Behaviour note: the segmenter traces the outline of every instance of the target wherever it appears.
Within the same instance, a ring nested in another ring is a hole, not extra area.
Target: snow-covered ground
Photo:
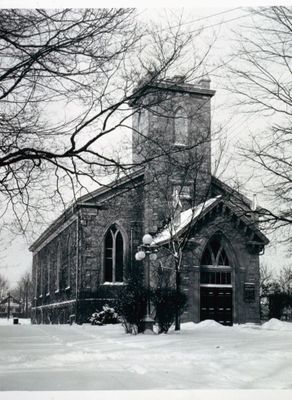
[[[226,327],[209,320],[196,324],[190,323],[182,324],[182,329],[179,333],[172,331],[166,335],[129,335],[124,333],[123,327],[119,325],[100,326],[82,325],[32,325],[20,319],[21,325],[12,325],[12,321],[0,320],[0,391],[30,390],[135,390],[162,389],[166,390],[185,389],[292,389],[292,323],[271,320],[261,326],[249,324]]]

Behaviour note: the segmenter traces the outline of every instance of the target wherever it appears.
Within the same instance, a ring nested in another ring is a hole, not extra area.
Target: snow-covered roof
[[[169,224],[159,233],[155,236],[151,245],[161,245],[168,242],[173,238],[180,234],[183,230],[203,212],[217,201],[223,196],[219,195],[204,202],[195,207],[190,208],[187,210],[180,213],[180,218],[178,218],[179,224],[175,220],[171,220]]]

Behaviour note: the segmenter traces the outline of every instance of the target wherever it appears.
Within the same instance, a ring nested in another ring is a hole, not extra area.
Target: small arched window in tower
[[[140,110],[138,111],[137,122],[137,127],[139,133],[141,128],[141,123],[142,111]]]
[[[123,235],[116,225],[114,225],[106,232],[104,243],[105,247],[104,266],[104,281],[116,283],[117,282],[123,282],[124,268],[124,258],[125,248]]]
[[[180,107],[176,110],[174,118],[174,130],[175,144],[182,145],[187,145],[188,143],[188,119],[187,115],[185,111],[182,107]]]

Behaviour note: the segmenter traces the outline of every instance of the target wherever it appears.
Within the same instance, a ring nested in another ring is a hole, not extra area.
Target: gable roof
[[[78,209],[91,207],[97,209],[102,207],[102,203],[107,199],[108,195],[112,194],[114,190],[119,190],[124,186],[126,187],[128,183],[133,184],[133,188],[143,184],[144,168],[141,167],[120,178],[113,181],[87,194],[82,196],[71,204],[58,218],[53,221],[50,225],[29,248],[30,251],[34,251],[46,240],[61,226],[71,218],[75,214]],[[217,178],[212,175],[211,184],[211,193],[213,193],[213,197],[205,202],[203,207],[200,203],[197,207],[196,217],[201,216],[215,203],[214,198],[223,198],[227,195],[229,206],[233,208],[235,214],[236,212],[235,208],[241,205],[241,210],[250,211],[251,201],[245,196],[238,191],[232,188]],[[190,224],[189,218],[192,213],[194,216],[194,209],[190,213],[189,209],[180,217]],[[266,244],[270,241],[258,230],[257,236],[262,235],[262,239]],[[247,220],[250,226],[251,221],[246,217]],[[241,219],[245,219],[243,215]]]
[[[210,199],[205,202],[201,203],[197,206],[186,210],[180,213],[179,224],[174,221],[170,221],[164,229],[156,235],[155,235],[153,240],[152,245],[162,245],[169,242],[173,238],[178,236],[193,222],[202,214],[211,207],[211,205],[217,204],[221,197],[222,196],[218,196]]]
[[[130,182],[132,182],[138,178],[143,177],[144,173],[144,168],[138,168],[140,169],[135,169],[135,170],[118,179],[112,181],[95,190],[94,191],[80,197],[76,202],[82,203],[87,202],[94,199],[106,194],[116,188],[119,188],[124,185]]]
[[[250,210],[252,205],[252,201],[238,190],[234,188],[233,188],[218,178],[212,175],[211,178],[211,192],[216,195],[223,194],[224,194],[225,199],[226,198],[235,205],[240,205],[240,207],[246,209]]]
[[[20,305],[21,303],[21,301],[16,299],[15,297],[9,294],[7,297],[0,300],[0,305],[5,304],[7,304],[10,299],[11,302],[11,299],[13,303],[10,303],[11,305],[14,304]]]
[[[254,222],[243,213],[239,213],[235,205],[231,202],[227,201],[220,195],[217,196],[199,204],[198,206],[194,207],[180,213],[179,223],[177,223],[173,220],[165,226],[163,230],[156,235],[155,235],[153,240],[152,245],[162,245],[170,242],[172,238],[178,237],[191,225],[193,225],[197,222],[207,214],[211,212],[215,207],[221,203],[231,210],[234,215],[253,231],[264,245],[268,244],[269,242],[268,238],[259,230],[256,223]]]
[[[78,209],[83,208],[95,208],[97,209],[102,207],[98,201],[101,197],[105,197],[109,194],[115,189],[119,189],[130,182],[133,183],[133,189],[135,186],[134,182],[139,178],[143,178],[145,169],[141,168],[134,171],[95,190],[94,191],[82,196],[75,201],[68,207],[65,210],[59,217],[55,219],[43,233],[33,243],[29,248],[30,251],[35,251],[38,246],[42,244],[53,232],[66,222],[75,214]]]

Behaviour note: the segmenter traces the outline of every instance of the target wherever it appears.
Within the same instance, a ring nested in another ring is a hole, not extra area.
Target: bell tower
[[[208,197],[211,178],[211,131],[210,100],[216,91],[210,90],[210,79],[201,80],[196,84],[186,84],[183,77],[177,76],[170,80],[141,84],[142,88],[139,95],[132,105],[135,109],[133,120],[133,127],[132,146],[133,162],[137,165],[145,166],[144,209],[145,232],[155,233],[169,218],[173,217],[174,197],[179,197],[182,208],[186,209],[203,201]]]

